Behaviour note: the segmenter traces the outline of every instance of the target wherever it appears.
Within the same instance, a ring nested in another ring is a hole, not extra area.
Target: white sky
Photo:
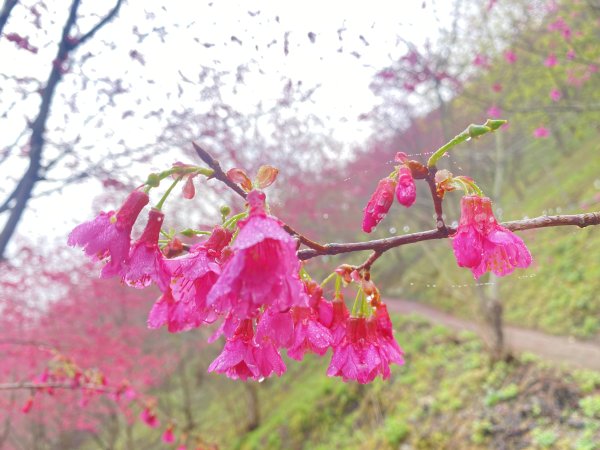
[[[224,100],[242,111],[251,112],[257,102],[272,103],[280,96],[283,80],[302,81],[304,87],[320,86],[306,110],[322,118],[336,131],[334,137],[347,144],[362,142],[370,133],[367,123],[358,121],[357,117],[371,109],[376,101],[368,87],[374,74],[405,52],[397,36],[418,43],[436,39],[437,17],[447,17],[452,1],[425,2],[413,0],[356,2],[340,1],[219,1],[209,2],[126,2],[116,20],[78,51],[79,56],[89,51],[96,55],[78,69],[91,78],[121,78],[129,92],[117,98],[117,104],[100,117],[103,123],[85,122],[98,108],[95,89],[79,91],[76,100],[80,114],[75,114],[65,107],[63,97],[56,95],[49,129],[51,137],[82,135],[82,145],[90,146],[100,157],[106,148],[114,148],[122,139],[126,145],[137,146],[151,142],[164,125],[160,119],[143,119],[143,112],[163,108],[168,119],[169,112],[196,105],[202,109],[198,85],[182,83],[181,74],[194,81],[202,65],[218,70],[234,72],[239,65],[248,63],[249,71],[234,94],[234,78],[229,76],[231,88],[223,91]],[[97,182],[90,181],[64,189],[64,193],[32,201],[19,227],[19,232],[36,241],[62,240],[75,223],[92,218],[91,198],[102,191]],[[41,48],[37,56],[16,48],[12,43],[0,39],[0,74],[46,77],[56,50],[56,43],[69,1],[57,0],[48,5],[55,11],[40,11],[47,17],[56,16],[56,24],[44,23],[44,32],[37,31],[28,24],[24,10],[17,10],[4,30],[29,36],[32,44]],[[11,144],[23,129],[25,118],[33,119],[40,97],[34,94],[24,101],[18,101],[0,121],[0,150]],[[24,159],[14,158],[0,166],[0,178],[4,179],[24,171]],[[175,148],[173,152],[136,171],[140,178],[159,165],[166,165],[180,157]],[[5,112],[14,96],[4,79],[0,77],[0,112]],[[66,76],[58,93],[69,95],[79,78],[75,74]],[[99,13],[112,2],[83,1],[80,11],[84,13],[95,7]],[[130,58],[129,50],[136,50],[144,57],[145,66]],[[151,33],[141,44],[132,32],[134,25],[142,33]],[[138,114],[124,120],[121,113],[133,108]],[[287,32],[289,55],[284,54],[283,43]],[[166,34],[162,37],[152,29],[163,26]],[[176,96],[179,84],[185,89],[183,97]],[[84,31],[93,23],[91,17],[82,27]],[[56,127],[64,127],[60,134],[51,135]],[[110,51],[103,42],[117,45]],[[314,44],[308,37],[309,32],[315,33]],[[338,30],[342,30],[343,41],[339,40]],[[242,43],[232,41],[233,35]],[[215,44],[208,48],[202,44]]]

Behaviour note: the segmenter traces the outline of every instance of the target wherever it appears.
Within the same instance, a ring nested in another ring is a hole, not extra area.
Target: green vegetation
[[[285,377],[248,384],[226,380],[216,375],[199,375],[203,380],[187,399],[192,407],[196,431],[205,441],[226,449],[395,449],[404,444],[416,449],[472,448],[595,449],[600,441],[600,379],[595,372],[578,371],[574,376],[528,358],[490,366],[481,341],[471,333],[453,333],[442,327],[431,325],[417,317],[394,317],[397,336],[406,353],[406,365],[393,368],[392,379],[364,386],[326,377],[325,373],[329,358],[308,357],[301,363],[291,362]],[[179,412],[185,397],[176,390],[163,389],[160,402]],[[190,366],[190,373],[202,374],[205,364]],[[255,406],[261,419],[252,425]],[[251,402],[253,388],[258,402]],[[177,423],[184,423],[186,418],[180,417]],[[135,430],[145,427],[137,423]]]

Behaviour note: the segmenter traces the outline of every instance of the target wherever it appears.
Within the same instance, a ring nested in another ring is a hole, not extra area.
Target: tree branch
[[[332,243],[323,245],[325,251],[320,251],[313,249],[306,249],[298,251],[298,256],[300,260],[307,260],[318,256],[327,255],[334,255],[359,251],[372,250],[376,252],[382,253],[393,248],[422,241],[447,238],[457,231],[455,227],[447,227],[447,231],[439,230],[431,230],[393,237],[362,242],[346,243]],[[501,223],[502,226],[512,231],[519,231],[540,228],[562,226],[577,226],[581,228],[594,225],[600,225],[600,212],[571,215],[541,216],[535,218]]]
[[[122,5],[123,0],[117,0],[116,4],[110,12],[91,29],[86,33],[82,36],[77,39],[77,43],[72,47],[74,48],[82,44],[91,38],[103,27],[115,17],[118,13]]]
[[[230,180],[222,169],[218,161],[213,158],[208,152],[199,146],[199,144],[192,142],[193,147],[198,155],[214,172],[212,177],[222,182],[243,198],[246,199],[247,195],[238,185]],[[325,250],[324,246],[310,239],[299,233],[290,226],[284,223],[283,226],[284,230],[291,235],[297,237],[300,242],[310,248],[321,252]]]
[[[55,389],[66,389],[75,390],[79,389],[84,390],[112,394],[117,392],[117,390],[112,388],[108,388],[104,386],[92,384],[83,384],[63,383],[55,382],[47,383],[25,382],[15,382],[13,383],[4,383],[0,384],[0,391],[9,390],[32,390]]]
[[[3,29],[10,15],[12,10],[18,2],[18,0],[5,0],[1,10],[0,11],[0,38],[2,35]]]

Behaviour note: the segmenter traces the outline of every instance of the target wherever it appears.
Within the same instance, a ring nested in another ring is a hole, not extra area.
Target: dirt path
[[[504,331],[507,344],[510,349],[517,353],[524,352],[530,352],[551,361],[593,370],[600,371],[600,345],[591,342],[579,341],[569,337],[553,336],[537,331],[510,326],[505,326]],[[393,299],[385,299],[390,311],[406,314],[413,313],[422,316],[433,323],[442,325],[455,330],[470,330],[484,337],[483,325],[456,317],[424,304],[412,301]]]

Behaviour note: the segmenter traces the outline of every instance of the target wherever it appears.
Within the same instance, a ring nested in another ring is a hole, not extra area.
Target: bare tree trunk
[[[51,71],[43,90],[40,108],[37,116],[31,126],[30,150],[29,155],[29,167],[13,191],[9,194],[4,206],[10,211],[8,219],[0,234],[0,260],[4,259],[7,246],[15,231],[29,200],[38,181],[43,178],[42,156],[45,145],[46,125],[51,111],[51,107],[55,91],[63,76],[63,66],[72,51],[92,37],[118,13],[123,0],[117,0],[113,9],[88,32],[77,38],[73,37],[77,24],[77,13],[82,0],[73,0],[70,7],[69,14],[64,26],[56,57],[53,62]],[[11,4],[5,2],[2,13]],[[8,205],[14,201],[13,206]]]
[[[246,426],[246,433],[254,430],[260,426],[260,413],[258,391],[258,387],[257,383],[249,382],[244,383],[244,384],[249,395],[248,398],[248,404],[249,408],[248,412],[249,416],[249,420]]]

